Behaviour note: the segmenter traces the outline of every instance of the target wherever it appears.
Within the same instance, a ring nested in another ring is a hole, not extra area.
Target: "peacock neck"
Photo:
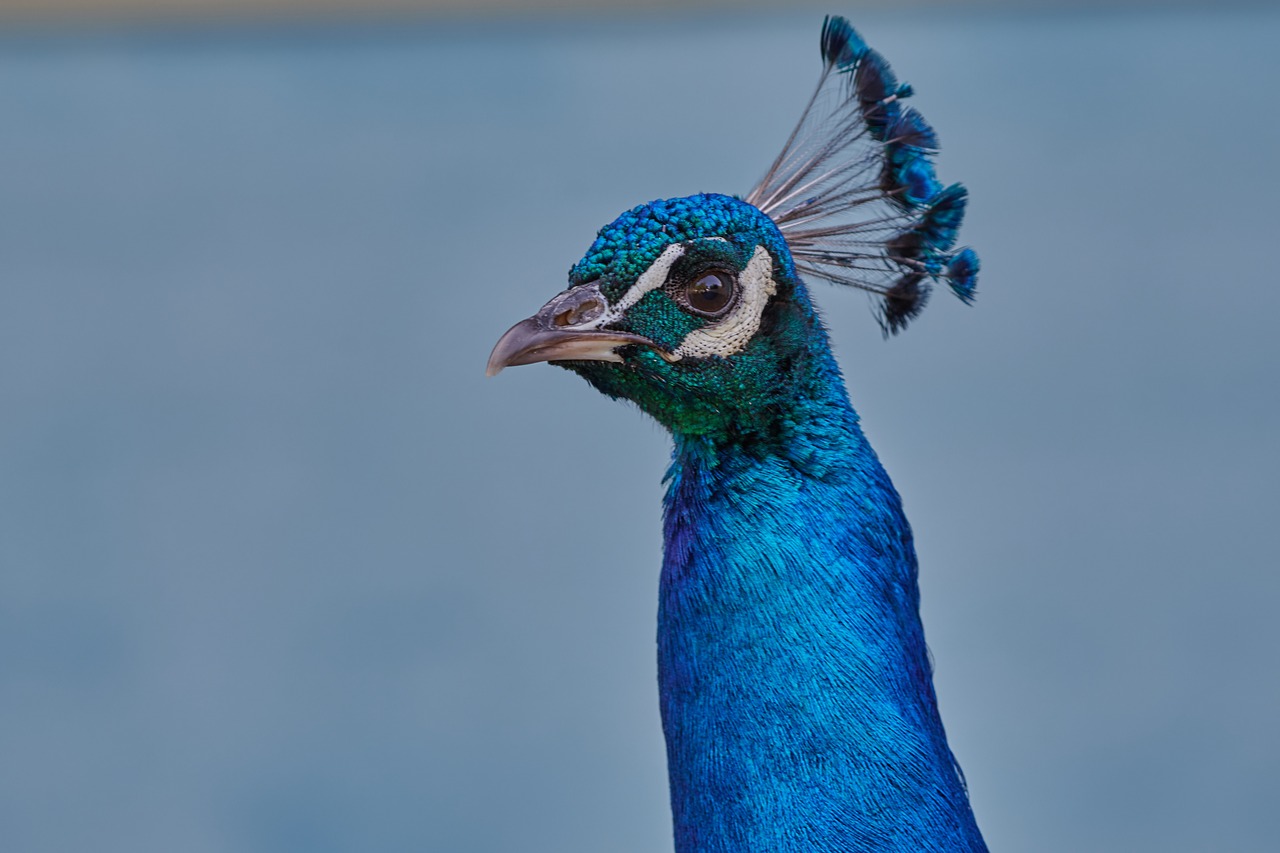
[[[809,391],[767,436],[676,436],[664,513],[665,553],[661,582],[658,644],[662,716],[667,745],[677,851],[985,850],[938,715],[921,624],[913,542],[898,496],[860,428],[830,355],[815,361],[805,386]]]

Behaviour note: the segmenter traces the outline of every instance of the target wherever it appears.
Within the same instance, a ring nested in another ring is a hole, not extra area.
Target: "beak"
[[[509,366],[563,360],[624,361],[615,349],[625,345],[639,345],[651,348],[671,362],[678,359],[646,337],[625,332],[595,328],[607,320],[607,302],[594,283],[573,288],[558,296],[531,317],[516,324],[499,339],[490,356],[486,371],[486,376],[494,376]]]

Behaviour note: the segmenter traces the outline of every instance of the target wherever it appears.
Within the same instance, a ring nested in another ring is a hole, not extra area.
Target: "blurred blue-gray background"
[[[660,428],[545,364],[482,377],[496,336],[552,295],[597,228],[639,201],[700,191],[746,192],[778,149],[816,79],[820,8],[349,18],[318,23],[18,23],[0,31],[0,840],[5,853],[292,851],[662,851],[671,845],[653,663],[661,484],[669,447]],[[1273,851],[1280,757],[1280,532],[1280,289],[1275,280],[1280,12],[1268,5],[1043,9],[949,5],[842,10],[911,82],[943,141],[940,176],[968,183],[974,197],[964,235],[984,256],[981,296],[972,310],[941,294],[905,336],[883,342],[860,294],[819,288],[856,406],[907,503],[921,549],[924,608],[945,719],[991,848],[1009,851]]]

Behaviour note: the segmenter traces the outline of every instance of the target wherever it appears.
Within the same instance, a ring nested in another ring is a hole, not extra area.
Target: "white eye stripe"
[[[776,293],[776,284],[771,276],[773,258],[763,246],[757,246],[747,266],[738,277],[739,297],[737,303],[728,315],[716,322],[690,332],[674,351],[676,357],[706,358],[712,356],[727,357],[743,350],[759,329],[768,300]],[[619,320],[648,293],[665,285],[674,264],[686,253],[685,244],[673,244],[668,246],[623,296],[598,318],[588,323],[582,324],[581,328],[599,328]],[[729,242],[722,236],[701,239]]]
[[[609,306],[596,317],[588,321],[574,324],[574,328],[585,330],[602,328],[623,318],[627,310],[640,301],[648,292],[660,288],[666,281],[672,266],[685,252],[684,244],[673,244],[668,246],[617,302]],[[599,295],[598,283],[593,286]]]
[[[608,312],[590,326],[602,326],[620,320],[629,309],[640,301],[646,294],[661,287],[666,283],[672,267],[686,252],[686,244],[677,243],[668,246],[617,302],[610,306]],[[708,241],[730,242],[726,238],[721,237],[699,238]]]
[[[619,301],[610,307],[611,320],[619,319],[628,309],[637,303],[649,292],[662,286],[666,281],[672,266],[685,253],[685,246],[681,243],[668,246],[622,297]]]
[[[673,353],[681,357],[703,358],[711,356],[727,357],[744,349],[759,329],[764,309],[770,297],[776,293],[776,284],[772,277],[772,257],[763,246],[758,246],[746,268],[738,277],[739,299],[730,314],[717,322],[690,332]]]

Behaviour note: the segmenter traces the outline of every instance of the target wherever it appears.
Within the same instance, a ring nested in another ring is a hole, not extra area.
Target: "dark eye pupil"
[[[721,273],[707,273],[694,281],[688,286],[686,294],[690,308],[707,313],[715,313],[727,306],[733,295],[733,281]]]

